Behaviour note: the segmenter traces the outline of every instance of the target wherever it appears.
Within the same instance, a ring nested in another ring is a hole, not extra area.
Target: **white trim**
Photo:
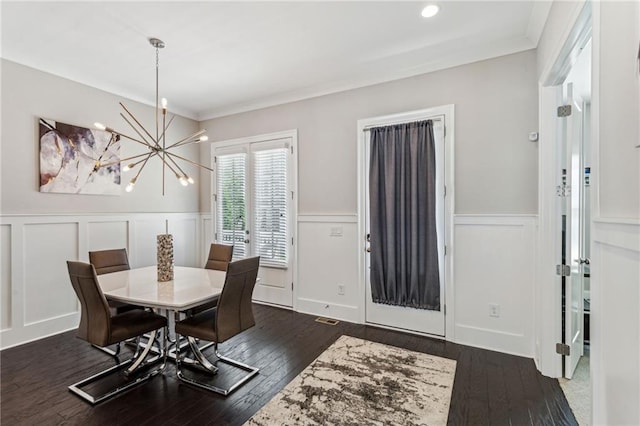
[[[298,223],[357,223],[358,221],[358,217],[356,214],[350,215],[316,215],[298,214]]]
[[[366,232],[365,191],[366,174],[368,170],[364,147],[365,127],[441,117],[444,117],[445,137],[445,151],[444,155],[445,167],[445,185],[447,189],[445,200],[445,234],[444,243],[447,247],[453,243],[453,218],[455,194],[454,173],[455,106],[451,104],[441,106],[357,120],[357,168],[358,190],[358,290],[360,303],[359,322],[364,324],[366,320],[365,311],[366,287],[365,266],[365,254],[366,242],[364,236]],[[446,306],[444,338],[447,340],[454,340],[455,315],[453,303],[447,303],[454,300],[453,256],[448,252],[445,258],[445,292],[442,302],[443,310]]]
[[[10,240],[10,253],[1,260],[8,261],[9,265],[2,264],[1,268],[10,268],[11,299],[7,308],[10,309],[11,322],[7,328],[0,330],[0,349],[16,346],[76,328],[79,320],[80,312],[79,302],[73,312],[57,312],[54,316],[28,321],[25,316],[31,302],[27,300],[26,287],[26,274],[28,266],[26,255],[29,249],[25,231],[31,224],[39,226],[73,224],[78,230],[71,243],[78,248],[74,256],[79,260],[88,261],[88,250],[90,246],[90,228],[92,224],[109,223],[122,223],[126,228],[126,240],[125,244],[129,251],[130,262],[135,265],[138,257],[136,243],[136,223],[144,221],[154,221],[160,223],[169,223],[171,231],[171,223],[186,221],[193,222],[195,241],[191,241],[189,258],[185,260],[202,266],[203,253],[207,238],[201,231],[208,214],[198,213],[159,213],[87,213],[75,215],[67,214],[8,214],[0,215],[0,225],[9,227],[8,236]],[[52,253],[56,261],[62,263],[69,259],[63,255]]]
[[[555,344],[561,341],[561,292],[560,279],[555,273],[555,265],[560,262],[560,249],[559,239],[561,227],[561,220],[558,199],[555,193],[555,187],[559,182],[559,157],[557,127],[555,115],[558,93],[557,85],[564,81],[581,48],[593,31],[595,37],[597,31],[592,22],[592,9],[597,7],[598,2],[584,2],[573,10],[562,35],[553,48],[548,62],[543,69],[539,82],[539,132],[541,136],[538,158],[538,205],[539,220],[537,250],[537,283],[535,309],[536,326],[535,359],[538,368],[542,374],[552,377],[560,377],[562,373],[562,357],[555,354]],[[591,177],[592,197],[592,206],[597,197],[597,172],[598,140],[597,129],[599,101],[596,91],[592,95],[592,128],[591,135],[593,160]],[[596,69],[597,58],[594,54],[592,68]],[[599,210],[592,208],[592,215],[597,216]],[[592,74],[592,82],[596,82],[597,76]],[[592,312],[594,305],[598,300],[592,300]],[[592,346],[598,344],[592,340]]]
[[[358,315],[359,307],[357,306],[346,305],[306,298],[300,298],[298,301],[298,307],[295,311],[302,313],[312,315],[319,315],[335,319],[356,323],[358,322]]]

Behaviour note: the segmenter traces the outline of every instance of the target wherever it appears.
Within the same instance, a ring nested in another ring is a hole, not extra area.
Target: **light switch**
[[[331,229],[330,236],[339,237],[341,237],[343,234],[343,229],[341,226],[337,226],[335,227],[331,227]]]

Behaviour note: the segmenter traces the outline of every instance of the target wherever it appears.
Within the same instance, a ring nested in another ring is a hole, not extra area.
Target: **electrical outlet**
[[[489,316],[494,317],[500,317],[500,305],[498,304],[489,304]]]
[[[338,294],[340,295],[344,295],[345,293],[345,285],[339,283],[338,286]]]

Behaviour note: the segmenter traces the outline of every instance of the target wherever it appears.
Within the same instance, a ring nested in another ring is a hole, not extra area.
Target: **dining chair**
[[[89,261],[94,266],[97,275],[121,271],[130,269],[127,251],[124,247],[120,249],[113,249],[94,251],[89,251]],[[108,304],[115,314],[119,314],[134,309],[142,309],[141,307],[125,303],[109,300]],[[115,351],[105,347],[96,347],[111,356],[118,356],[120,349],[120,344],[117,344]]]
[[[233,251],[234,245],[229,245],[213,243],[211,244],[209,253],[207,261],[205,265],[205,269],[210,269],[217,270],[226,271],[229,263],[232,261]]]
[[[214,243],[212,243],[210,249],[207,261],[204,268],[207,269],[226,271],[229,264],[232,260],[234,246]],[[214,298],[214,299],[204,304],[194,307],[186,313],[191,316],[209,309],[215,308],[217,306],[218,298]]]
[[[182,368],[185,363],[180,354],[180,349],[178,344],[176,357],[177,369],[177,375],[180,380],[189,384],[224,395],[228,395],[253,377],[258,373],[259,369],[221,355],[218,351],[218,345],[249,328],[253,327],[255,323],[252,307],[252,294],[255,286],[259,265],[259,256],[231,262],[228,266],[225,282],[216,307],[175,323],[175,331],[177,336],[186,336],[191,350],[196,360],[196,364],[186,364],[198,366],[211,374],[217,374],[218,368],[204,356],[195,339],[200,339],[214,343],[214,352],[218,361],[237,367],[248,372],[243,377],[228,388],[222,388],[187,377],[183,373]]]
[[[71,283],[81,305],[81,318],[77,333],[78,337],[96,346],[101,347],[121,342],[132,338],[137,338],[136,350],[132,358],[70,386],[69,390],[89,402],[94,404],[116,395],[154,376],[163,371],[166,361],[167,331],[167,319],[163,316],[147,311],[139,309],[131,310],[120,314],[112,315],[105,297],[100,288],[94,266],[88,263],[73,261],[67,261],[68,270]],[[120,371],[124,370],[125,380],[123,384],[116,386],[97,396],[84,391],[82,387]],[[163,353],[147,360],[159,329],[164,329]],[[139,337],[146,333],[151,333],[149,342],[143,349],[139,342]],[[153,369],[147,369],[149,365],[161,361],[161,365]],[[137,374],[140,367],[144,367],[145,373]]]

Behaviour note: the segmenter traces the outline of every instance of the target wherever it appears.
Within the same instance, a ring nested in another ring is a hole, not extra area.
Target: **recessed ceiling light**
[[[428,5],[423,9],[421,14],[423,17],[428,18],[435,16],[439,11],[439,6],[435,5]]]

